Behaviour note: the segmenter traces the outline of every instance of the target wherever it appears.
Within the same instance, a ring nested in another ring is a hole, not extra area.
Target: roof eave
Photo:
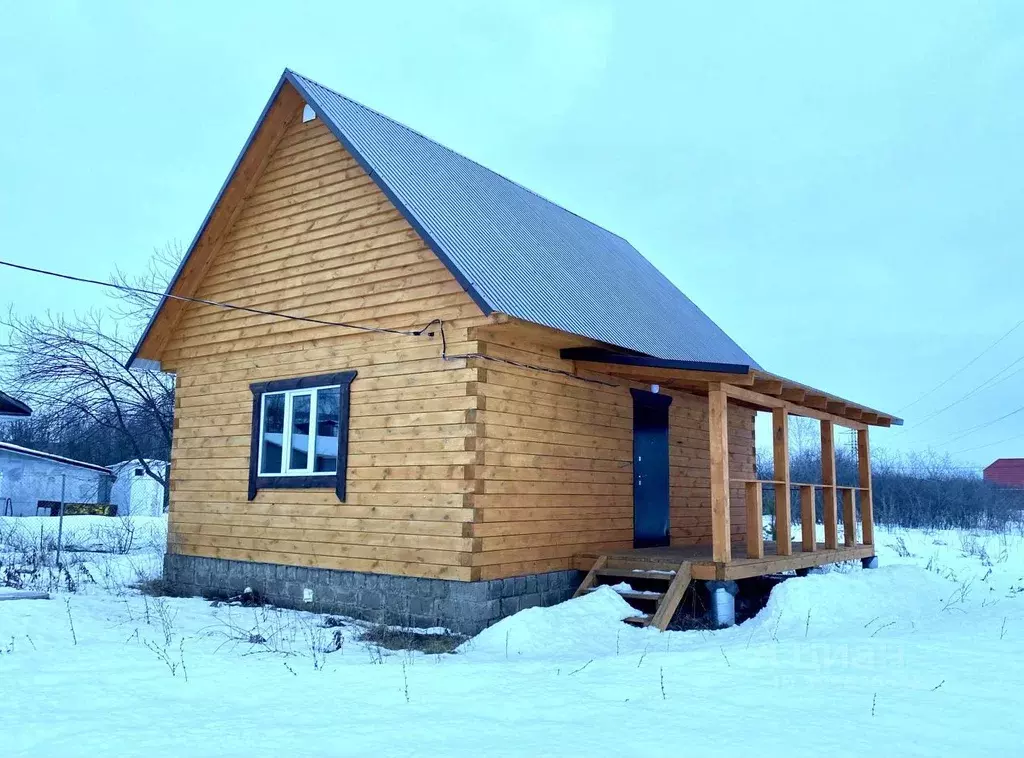
[[[784,396],[789,392],[811,395],[825,403],[825,408],[816,408],[811,405],[803,405],[810,412],[824,413],[823,419],[834,417],[827,409],[833,404],[844,410],[834,416],[844,416],[850,423],[880,426],[902,426],[903,420],[890,414],[848,400],[745,364],[719,363],[669,360],[656,357],[622,353],[604,348],[586,347],[571,347],[560,350],[560,356],[564,359],[587,363],[686,372],[688,379],[693,380],[694,373],[707,375],[707,380],[700,380],[700,386],[714,382],[735,383],[745,385],[756,385],[751,388],[757,393],[759,384],[775,383],[777,395]],[[784,403],[780,400],[771,400],[776,405],[798,409],[802,402]],[[761,394],[766,403],[769,398]]]
[[[113,477],[114,473],[110,468],[103,466],[73,459],[58,455],[36,450],[11,443],[0,443],[0,450],[6,451],[13,454],[44,460],[94,471],[94,472]]]
[[[618,352],[599,347],[572,347],[561,349],[560,355],[563,359],[587,362],[601,362],[619,365],[699,371],[743,375],[749,373],[752,367],[748,364],[674,360],[658,358],[649,356]]]
[[[26,417],[31,416],[32,410],[26,403],[5,393],[0,390],[0,417]]]

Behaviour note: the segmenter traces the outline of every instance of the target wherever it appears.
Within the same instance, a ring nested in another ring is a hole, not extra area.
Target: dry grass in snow
[[[655,632],[620,623],[630,608],[609,589],[550,609],[530,609],[503,621],[459,647],[455,653],[391,650],[377,643],[373,627],[336,617],[177,598],[144,596],[124,585],[81,582],[74,593],[57,584],[52,600],[0,602],[0,679],[11,696],[0,711],[4,756],[93,756],[104,751],[155,758],[185,754],[229,756],[334,755],[519,756],[738,755],[791,756],[800,744],[824,755],[1014,755],[1024,738],[1017,713],[1024,689],[1024,538],[1008,534],[879,530],[880,570],[863,572],[858,565],[789,581],[777,586],[762,613],[738,627],[716,632]],[[158,566],[160,553],[138,550],[109,560]]]

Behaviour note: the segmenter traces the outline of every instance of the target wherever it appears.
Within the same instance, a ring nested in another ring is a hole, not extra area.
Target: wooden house
[[[238,592],[248,587],[281,604],[326,608],[365,618],[473,632],[522,607],[560,602],[584,587],[628,573],[638,580],[672,577],[643,622],[662,625],[690,580],[711,581],[727,601],[730,580],[874,555],[867,428],[899,422],[892,416],[766,372],[628,242],[382,115],[291,71],[285,71],[132,357],[133,365],[175,373],[176,397],[166,570],[169,579],[195,592]],[[821,484],[794,484],[788,476],[787,418],[795,413],[821,420],[825,465]],[[777,540],[763,540],[762,493],[754,462],[754,412],[773,413]],[[833,450],[836,424],[858,431],[861,479],[856,487],[837,487]],[[824,543],[814,536],[815,488],[824,502]]]

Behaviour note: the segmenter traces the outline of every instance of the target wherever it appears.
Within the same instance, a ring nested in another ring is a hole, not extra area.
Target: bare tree
[[[12,312],[0,321],[7,330],[3,368],[4,382],[39,410],[37,425],[51,438],[69,442],[88,432],[106,435],[119,453],[126,452],[136,459],[147,475],[166,485],[164,473],[147,465],[147,458],[169,459],[173,422],[173,379],[168,375],[157,372],[129,370],[126,365],[138,336],[160,298],[127,288],[163,291],[171,266],[177,263],[177,248],[171,246],[155,254],[146,273],[130,280],[118,271],[112,281],[126,289],[115,293],[116,301],[107,316],[96,309],[82,316],[53,315],[21,317]],[[32,418],[8,429],[28,433],[33,424]]]

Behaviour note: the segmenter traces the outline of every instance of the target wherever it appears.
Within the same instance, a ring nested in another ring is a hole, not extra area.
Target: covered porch
[[[576,567],[589,572],[598,556],[605,556],[607,565],[650,570],[669,570],[688,562],[693,580],[735,580],[871,557],[875,555],[869,428],[902,423],[893,416],[754,368],[690,364],[591,348],[567,348],[561,356],[575,361],[577,373],[591,372],[707,397],[707,411],[711,530],[710,540],[696,544],[679,544],[673,539],[667,546],[620,549],[577,555]],[[730,409],[749,409],[771,413],[773,472],[771,478],[730,475],[728,421]],[[789,422],[793,416],[815,419],[821,426],[821,481],[794,481],[790,475]],[[856,438],[857,481],[839,484],[836,473],[836,426],[852,430]],[[774,500],[773,539],[765,539],[765,492]],[[742,491],[742,508],[732,501]],[[742,524],[733,523],[742,512]]]

